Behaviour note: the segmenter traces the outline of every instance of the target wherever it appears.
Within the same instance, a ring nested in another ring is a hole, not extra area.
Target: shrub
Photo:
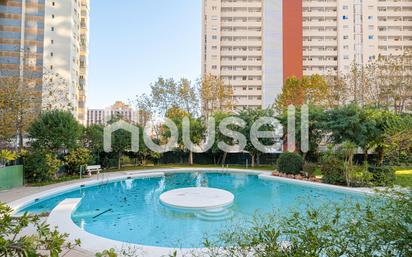
[[[319,165],[315,163],[305,163],[303,167],[303,170],[306,176],[309,177],[314,177],[316,173],[319,169]]]
[[[70,171],[74,172],[78,172],[79,171],[79,167],[82,166],[87,165],[88,163],[91,159],[91,153],[88,149],[84,148],[77,148],[69,152],[69,154],[65,156],[65,160],[69,167]]]
[[[0,256],[59,256],[63,252],[67,255],[67,251],[72,249],[76,246],[80,246],[80,240],[76,239],[73,243],[68,241],[69,235],[59,233],[55,228],[51,228],[46,222],[41,220],[39,216],[35,215],[30,215],[26,213],[18,217],[12,216],[12,209],[0,203]],[[23,235],[25,230],[34,231],[32,235]]]
[[[395,171],[392,167],[384,166],[380,166],[378,167],[369,167],[369,171],[372,175],[372,181],[373,185],[378,186],[389,186],[393,185],[396,178]]]
[[[329,158],[325,160],[322,160],[321,165],[321,172],[323,176],[322,178],[322,182],[330,184],[339,185],[346,185],[346,183],[344,165],[343,161],[342,161],[337,158]]]
[[[412,218],[412,191],[396,192],[391,191],[366,201],[366,203],[361,202],[347,201],[332,208],[330,203],[316,207],[308,206],[305,211],[292,210],[285,215],[273,214],[256,216],[247,226],[243,223],[227,227],[215,238],[206,238],[204,244],[207,251],[202,252],[203,256],[227,257],[232,256],[250,256],[250,253],[259,253],[255,256],[287,256],[291,257],[312,256],[412,256],[412,242],[411,238],[412,230],[411,222]],[[284,246],[287,239],[287,247]]]
[[[302,171],[304,162],[302,157],[299,154],[287,152],[288,153],[282,153],[277,161],[277,167],[278,171],[283,173],[290,174],[298,174]]]
[[[355,165],[355,166],[350,167],[350,186],[358,187],[371,186],[372,182],[372,175],[368,170],[368,165],[364,165],[360,166]]]
[[[59,169],[63,164],[63,162],[57,159],[53,154],[40,151],[34,151],[26,156],[24,160],[24,166],[26,179],[30,182],[40,182],[53,180],[56,176]]]

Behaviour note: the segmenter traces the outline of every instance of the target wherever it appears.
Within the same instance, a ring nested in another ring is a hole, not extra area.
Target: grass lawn
[[[396,172],[396,176],[395,185],[403,186],[404,187],[408,187],[412,188],[412,168],[398,168]]]

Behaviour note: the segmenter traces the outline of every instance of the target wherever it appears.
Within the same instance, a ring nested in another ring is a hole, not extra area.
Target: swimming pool
[[[224,173],[216,171],[207,173],[194,171],[183,173],[167,173],[162,177],[128,179],[82,188],[77,188],[68,192],[42,199],[24,208],[18,212],[29,212],[34,213],[49,212],[63,200],[67,198],[82,198],[78,207],[72,214],[72,219],[77,226],[90,233],[98,236],[124,242],[142,245],[177,248],[191,248],[202,247],[204,236],[213,237],[231,224],[241,224],[245,220],[250,219],[257,213],[271,213],[274,209],[284,213],[292,209],[303,211],[308,202],[315,206],[327,204],[331,205],[348,200],[361,200],[365,197],[360,194],[275,180],[262,180],[257,175]],[[209,187],[221,189],[231,192],[234,196],[234,203],[226,209],[220,219],[212,219],[195,212],[178,210],[163,205],[158,199],[163,192],[184,187]]]

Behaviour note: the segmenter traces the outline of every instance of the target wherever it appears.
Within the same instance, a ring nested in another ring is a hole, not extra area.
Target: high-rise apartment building
[[[412,48],[412,0],[203,0],[202,74],[216,75],[223,79],[227,85],[233,88],[236,109],[251,107],[265,107],[273,103],[280,92],[284,81],[287,77],[317,74],[325,75],[350,72],[352,64],[363,66],[381,56],[400,55]]]
[[[336,74],[336,72],[343,74],[350,72],[352,65],[364,66],[381,56],[401,55],[408,51],[412,50],[412,0],[303,0],[303,71],[305,75],[318,74]]]
[[[271,105],[274,101],[276,95],[280,93],[283,83],[284,77],[291,75],[302,76],[301,55],[297,52],[301,51],[301,15],[294,15],[300,11],[296,6],[301,6],[301,1],[295,0],[203,0],[202,73],[219,76],[226,84],[231,86],[233,90],[235,109],[254,108]],[[285,22],[291,24],[287,31],[283,29]],[[288,49],[293,49],[294,53],[290,53]],[[286,55],[287,51],[291,56]]]
[[[80,72],[79,83],[78,106],[78,119],[84,124],[86,124],[87,114],[87,104],[86,106],[87,94],[88,68],[88,57],[89,35],[89,0],[82,0],[81,5],[81,16],[80,27],[81,25],[80,34]]]
[[[85,123],[84,107],[86,99],[85,94],[86,85],[82,79],[87,80],[87,30],[89,0],[63,0],[59,1],[43,0],[0,0],[0,54],[1,76],[17,76],[21,78],[31,76],[36,79],[37,87],[41,92],[41,109],[63,109],[72,111],[81,123]]]

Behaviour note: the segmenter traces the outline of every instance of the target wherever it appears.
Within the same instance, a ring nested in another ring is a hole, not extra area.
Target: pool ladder
[[[108,175],[103,173],[99,173],[98,175],[97,173],[97,179],[100,185],[103,185],[108,184],[109,180],[109,179]]]

